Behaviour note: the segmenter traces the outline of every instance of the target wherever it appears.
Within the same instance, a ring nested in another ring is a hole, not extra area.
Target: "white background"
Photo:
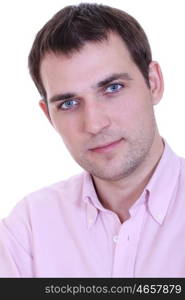
[[[34,0],[30,1],[18,0],[0,1],[0,196],[0,218],[6,216],[19,200],[29,193],[35,190],[78,173],[82,170],[72,159],[65,148],[60,138],[45,118],[38,105],[39,95],[29,76],[27,65],[27,57],[37,31],[59,10],[66,5],[89,1]],[[185,141],[184,137],[185,119],[185,98],[184,94],[185,84],[185,33],[184,0],[159,0],[151,1],[145,0],[105,1],[97,2],[115,6],[126,11],[132,15],[140,22],[147,34],[150,42],[153,54],[153,59],[158,61],[161,65],[165,81],[165,91],[163,99],[159,105],[155,107],[156,116],[161,135],[166,139],[176,153],[185,157]]]

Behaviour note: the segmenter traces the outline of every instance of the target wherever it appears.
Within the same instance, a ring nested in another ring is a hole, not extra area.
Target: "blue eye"
[[[106,92],[111,93],[117,92],[123,88],[123,86],[124,85],[115,83],[110,85],[106,88]]]
[[[59,109],[60,107],[62,110],[66,110],[73,109],[76,105],[77,107],[78,102],[75,100],[68,100],[64,102],[59,105]]]

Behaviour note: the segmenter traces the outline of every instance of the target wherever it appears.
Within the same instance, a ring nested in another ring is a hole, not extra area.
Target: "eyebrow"
[[[63,94],[57,94],[51,97],[51,98],[47,101],[51,103],[59,101],[64,100],[70,99],[75,97],[77,96],[73,93],[67,93]]]
[[[126,81],[131,80],[132,80],[132,79],[128,73],[115,73],[110,76],[99,82],[96,86],[98,87],[102,87],[110,83],[115,80],[119,79],[128,80]]]
[[[132,79],[128,73],[114,73],[99,82],[91,87],[94,88],[99,88],[107,85],[113,81],[119,79],[128,80],[126,81],[132,80]],[[48,100],[51,103],[63,100],[65,100],[73,98],[77,96],[75,93],[71,93],[69,92],[67,93],[60,93],[53,96]]]

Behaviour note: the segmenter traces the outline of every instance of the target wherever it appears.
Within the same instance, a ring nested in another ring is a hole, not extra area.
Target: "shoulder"
[[[0,234],[4,241],[5,242],[12,245],[13,249],[24,249],[31,257],[32,253],[32,244],[33,238],[37,239],[38,236],[47,236],[52,232],[56,232],[58,227],[65,226],[64,221],[70,219],[75,220],[77,212],[83,207],[81,194],[83,187],[85,172],[74,176],[66,180],[55,183],[49,186],[44,187],[29,194],[19,201],[7,217],[0,221]],[[54,227],[53,231],[50,230]]]
[[[26,218],[37,215],[44,214],[49,214],[58,211],[59,207],[63,207],[67,205],[73,205],[78,202],[81,197],[85,173],[83,172],[79,174],[71,177],[67,179],[41,188],[28,194],[21,200],[15,206],[9,216],[19,216],[22,220],[22,218]]]
[[[28,194],[25,198],[25,201],[30,204],[30,205],[35,203],[33,202],[43,202],[46,204],[51,201],[53,202],[56,200],[65,201],[72,202],[76,201],[74,200],[79,197],[82,191],[85,173],[86,172],[82,172],[82,173],[73,176],[65,180],[54,183],[48,186],[46,186],[40,189]]]
[[[185,158],[181,157],[179,157],[180,163],[180,181],[183,181],[185,184]]]
[[[185,169],[185,158],[180,156],[179,157],[182,170]]]

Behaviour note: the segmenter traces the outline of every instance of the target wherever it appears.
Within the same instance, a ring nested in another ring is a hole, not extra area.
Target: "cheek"
[[[55,129],[61,136],[65,136],[66,133],[70,123],[66,120],[65,116],[63,116],[61,112],[56,109],[58,108],[52,108],[54,109],[50,109],[50,115],[52,124]]]
[[[83,143],[82,138],[83,138],[81,133],[79,130],[80,125],[79,124],[79,117],[78,117],[74,114],[63,113],[59,111],[57,111],[53,108],[50,112],[51,121],[54,128],[60,136],[62,139],[68,150],[72,153],[76,151],[80,151],[82,143]]]
[[[139,111],[141,108],[134,99],[130,96],[128,97],[123,97],[117,101],[116,101],[115,105],[111,107],[110,112],[111,118],[114,123],[120,123],[120,125],[123,124],[126,126],[127,126],[133,123],[137,118]]]
[[[74,132],[73,128],[69,128],[68,126],[60,125],[62,124],[57,124],[57,128],[56,129],[58,133],[59,133],[63,140],[65,144],[69,145],[73,143],[75,143],[75,136],[76,136]]]
[[[151,103],[151,101],[149,97],[143,98],[145,97],[136,97],[130,96],[125,99],[124,98],[120,99],[119,104],[116,109],[112,109],[112,121],[124,130],[129,131],[136,131],[146,127],[151,125],[151,120],[153,120],[153,107]]]
[[[64,120],[56,120],[55,118],[54,124],[53,124],[56,130],[62,139],[64,143],[70,152],[71,152],[76,148],[78,147],[79,143],[79,135],[74,125],[75,124],[70,123],[63,119]]]

